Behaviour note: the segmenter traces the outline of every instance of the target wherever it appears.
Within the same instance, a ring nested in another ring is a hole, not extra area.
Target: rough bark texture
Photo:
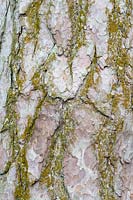
[[[0,200],[133,200],[133,114],[132,99],[133,95],[132,80],[133,73],[132,69],[133,49],[132,8],[132,0],[12,0],[0,0],[0,122]]]

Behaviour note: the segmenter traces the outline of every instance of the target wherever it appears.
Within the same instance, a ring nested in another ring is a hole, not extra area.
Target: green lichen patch
[[[6,110],[6,114],[2,129],[2,131],[4,131],[8,130],[10,134],[11,142],[10,147],[11,145],[12,157],[11,159],[13,162],[19,150],[18,140],[17,131],[18,133],[17,126],[17,121],[19,117],[18,113],[16,111],[16,103],[21,91],[23,85],[24,79],[24,78],[20,77],[21,68],[22,68],[23,49],[23,44],[20,44],[19,42],[19,38],[17,34],[15,21],[13,21],[13,35],[11,51],[8,62],[9,65],[11,78],[10,79],[11,85],[9,89],[7,94],[6,105],[5,104]]]
[[[26,16],[27,16],[30,28],[30,32],[29,33],[25,39],[26,42],[32,40],[34,41],[36,47],[38,39],[38,37],[40,29],[40,21],[39,10],[41,5],[43,1],[44,0],[37,0],[39,1],[35,1],[30,4],[26,12]]]
[[[46,185],[48,189],[51,199],[60,198],[61,200],[65,200],[69,197],[67,192],[64,186],[64,183],[62,169],[62,161],[64,157],[64,152],[66,148],[66,144],[63,142],[66,142],[66,138],[63,136],[61,132],[55,137],[53,138],[52,139],[50,147],[49,156],[46,166],[41,175],[41,179],[40,181]]]
[[[34,129],[36,119],[37,119],[41,109],[44,101],[47,94],[48,93],[44,92],[42,97],[39,101],[38,103],[34,114],[33,117],[29,116],[28,120],[27,125],[24,132],[21,137],[22,138],[17,138],[16,144],[18,145],[18,141],[22,140],[24,143],[24,145],[22,149],[19,148],[18,154],[16,158],[16,162],[17,176],[17,184],[15,189],[15,193],[14,194],[16,199],[19,200],[27,200],[30,198],[29,187],[30,184],[28,176],[28,164],[26,158],[26,146],[28,143],[32,135],[32,133]],[[16,150],[16,145],[13,145],[15,152]]]
[[[100,70],[97,64],[97,58],[98,60],[96,47],[95,45],[95,49],[93,59],[90,67],[90,71],[88,73],[86,77],[85,82],[82,89],[81,90],[80,95],[82,98],[86,98],[87,96],[87,92],[88,94],[89,88],[90,88],[92,87],[96,89],[96,87],[99,81],[100,76],[99,75]],[[95,81],[94,79],[94,75],[97,74],[98,76],[98,77]]]
[[[125,76],[126,72],[126,68],[130,65],[130,57],[127,50],[123,44],[123,39],[127,39],[131,26],[131,10],[132,4],[131,6],[131,1],[126,1],[126,12],[122,13],[120,8],[119,1],[111,0],[113,7],[111,12],[107,10],[108,20],[108,32],[109,36],[108,45],[108,54],[107,63],[115,70],[117,77],[118,82],[112,85],[112,89],[110,94],[108,94],[108,99],[111,103],[112,109],[111,113],[114,115],[114,120],[106,119],[101,126],[97,134],[95,142],[95,147],[97,154],[98,165],[98,169],[100,176],[100,193],[101,199],[106,200],[115,200],[117,199],[115,195],[114,186],[114,176],[116,168],[117,160],[116,155],[115,157],[114,149],[116,142],[117,135],[122,131],[123,127],[123,118],[119,114],[119,107],[121,103],[125,109],[130,109],[130,102],[131,92]],[[121,92],[117,92],[120,90],[121,88]]]
[[[17,200],[28,200],[30,198],[29,187],[28,169],[28,164],[26,158],[26,152],[25,148],[22,148],[20,151],[16,161],[17,163],[16,162],[17,178],[17,184],[15,190],[15,194],[14,192],[15,198]]]
[[[69,140],[70,135],[73,133],[74,129],[74,122],[71,116],[70,108],[67,108],[64,112],[63,116],[63,120],[58,128],[55,132],[51,139],[51,143],[49,149],[49,151],[47,159],[46,164],[41,174],[40,183],[44,183],[47,186],[51,199],[55,199],[58,198],[62,200],[67,200],[69,199],[69,195],[64,185],[63,169],[63,163],[64,155],[66,151],[68,146]]]
[[[36,107],[35,112],[33,116],[34,117],[29,116],[28,119],[27,125],[25,129],[23,134],[22,134],[20,138],[18,138],[19,141],[23,141],[23,148],[19,151],[19,155],[18,155],[16,160],[17,176],[17,180],[18,182],[16,186],[14,195],[17,200],[26,200],[30,199],[30,195],[29,188],[30,184],[28,174],[28,164],[26,158],[26,148],[29,141],[32,135],[34,128],[36,120],[38,117],[43,104],[46,96],[47,94],[47,92],[43,90],[43,95],[40,99]]]
[[[55,53],[51,53],[48,57],[43,65],[39,67],[35,73],[34,74],[31,80],[32,81],[32,85],[33,85],[35,90],[39,90],[45,93],[45,88],[44,90],[45,84],[43,80],[45,73],[46,73],[49,66],[56,58],[56,57]]]
[[[20,138],[23,142],[24,140],[25,145],[26,147],[26,145],[29,141],[32,135],[34,128],[36,119],[37,119],[41,110],[43,104],[47,95],[47,94],[46,90],[43,94],[42,99],[41,97],[36,107],[35,112],[33,116],[34,117],[29,116],[28,119],[27,125],[25,129],[23,134],[22,134]]]
[[[131,97],[131,90],[125,75],[127,67],[131,65],[131,59],[126,48],[123,43],[123,40],[127,38],[130,30],[131,28],[131,20],[132,6],[132,2],[127,0],[126,2],[125,0],[125,12],[121,12],[120,6],[118,1],[111,1],[113,6],[113,8],[111,12],[107,11],[108,17],[108,30],[109,34],[108,47],[108,54],[107,63],[115,69],[118,79],[118,87],[121,87],[123,91],[123,95],[121,99],[123,103],[123,105],[126,109],[130,107]]]
[[[44,14],[45,14],[46,24],[48,28],[48,21],[52,13],[51,10],[52,7],[54,7],[54,4],[52,0],[48,1],[50,2],[47,2],[46,6],[47,10]]]
[[[16,155],[19,150],[19,147],[17,141],[18,141],[17,134],[17,127],[16,125],[18,117],[19,117],[15,110],[16,109],[16,105],[17,97],[18,96],[13,89],[10,88],[7,95],[6,106],[6,114],[3,126],[1,132],[8,130],[10,134],[10,143],[11,143],[10,145],[12,154],[11,158],[13,161]]]
[[[33,85],[35,90],[42,90],[44,86],[41,84],[42,80],[41,82],[42,78],[42,73],[41,75],[40,71],[36,71],[33,76],[31,80],[32,81],[32,85]]]
[[[5,104],[6,114],[2,130],[3,131],[9,130],[8,131],[10,135],[10,144],[11,154],[10,159],[7,163],[6,165],[3,173],[7,173],[11,167],[12,163],[16,161],[17,171],[18,184],[16,187],[15,193],[16,199],[21,199],[28,200],[28,194],[27,190],[28,190],[27,186],[27,182],[24,183],[25,178],[26,180],[27,167],[25,155],[25,151],[20,148],[18,135],[17,122],[19,118],[19,114],[17,112],[16,105],[17,101],[22,89],[25,78],[23,75],[22,71],[23,65],[23,55],[24,43],[19,41],[20,38],[22,33],[18,33],[16,29],[16,24],[14,14],[13,15],[13,27],[12,44],[11,51],[8,62],[9,65],[11,78],[10,79],[11,84],[7,94],[6,105]]]
[[[87,0],[83,1],[84,0],[79,0],[76,2],[73,0],[71,1],[67,0],[68,7],[68,11],[69,17],[71,21],[71,24],[72,36],[70,40],[70,43],[68,51],[68,63],[70,71],[70,74],[73,79],[72,65],[73,61],[73,60],[77,53],[80,47],[81,47],[86,44],[85,27],[86,27],[87,17],[88,10],[90,5],[88,1]]]
[[[102,125],[98,132],[95,139],[94,144],[96,150],[98,163],[98,169],[100,176],[100,193],[101,199],[106,200],[114,200],[116,199],[114,189],[114,175],[116,167],[116,163],[117,159],[114,152],[114,148],[117,135],[122,129],[123,127],[123,121],[121,118],[119,121],[113,122],[115,121],[107,120],[108,119],[104,120]]]

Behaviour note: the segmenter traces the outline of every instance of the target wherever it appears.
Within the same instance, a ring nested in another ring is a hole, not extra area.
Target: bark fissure
[[[3,16],[3,24],[0,37],[0,51],[2,63],[0,79],[1,83],[6,85],[6,97],[0,85],[0,92],[2,104],[0,112],[1,117],[5,111],[5,115],[0,132],[0,151],[2,158],[0,174],[1,180],[6,182],[8,187],[11,181],[11,188],[9,194],[14,193],[14,199],[19,200],[33,200],[36,198],[48,200],[90,199],[90,195],[92,199],[112,200],[131,199],[133,195],[129,185],[127,189],[125,185],[130,183],[119,182],[121,174],[126,169],[125,176],[129,176],[127,172],[132,164],[132,148],[127,136],[123,136],[124,131],[131,131],[131,113],[133,108],[132,103],[133,96],[132,89],[132,43],[131,35],[132,23],[131,19],[132,13],[132,2],[129,0],[119,1],[111,0],[101,4],[97,1],[88,2],[87,0],[64,0],[55,2],[51,0],[27,1],[23,1],[9,0],[7,3]],[[4,36],[9,34],[12,38],[11,48],[6,50],[9,52],[7,58],[4,49],[9,41]],[[8,17],[11,18],[11,23],[12,27],[8,34]],[[118,147],[117,140],[120,138],[127,138],[121,141],[121,147]],[[8,192],[6,186],[2,186],[5,188],[1,198],[4,199],[4,193]],[[8,141],[4,140],[6,133],[9,137]],[[9,88],[5,82],[9,80],[10,81]],[[116,153],[116,147],[121,151]],[[8,75],[4,72],[10,70]],[[16,172],[12,175],[14,167]],[[1,192],[1,181],[0,183],[0,194]],[[64,13],[60,11],[64,8]],[[46,191],[41,188],[46,187]],[[69,39],[66,37],[70,34]]]

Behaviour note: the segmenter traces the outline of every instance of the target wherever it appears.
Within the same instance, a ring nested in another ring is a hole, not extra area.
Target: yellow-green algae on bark
[[[47,96],[47,89],[45,83],[44,85],[43,77],[45,74],[50,63],[54,60],[55,60],[55,54],[53,53],[51,53],[46,60],[44,64],[38,67],[31,80],[35,91],[36,89],[42,93],[42,98],[41,96],[36,107],[33,117],[29,116],[28,119],[27,125],[23,133],[20,137],[19,139],[24,145],[19,154],[17,158],[17,165],[16,163],[17,169],[17,174],[18,180],[15,191],[15,195],[16,199],[21,200],[26,200],[30,199],[30,193],[29,188],[32,183],[30,183],[29,179],[28,168],[28,164],[26,158],[26,151],[28,142],[29,142],[33,132],[35,124],[35,122],[38,117],[44,102]],[[22,179],[20,179],[21,176],[25,177]],[[26,184],[26,189],[25,187]]]
[[[98,170],[100,175],[99,178],[100,184],[100,188],[99,192],[100,192],[101,199],[106,200],[115,200],[116,198],[114,188],[114,177],[116,166],[116,162],[117,160],[114,153],[114,147],[117,135],[122,129],[123,127],[123,120],[121,119],[117,122],[118,121],[114,122],[113,120],[109,119],[103,119],[103,122],[97,134],[94,142],[94,146],[96,150],[98,163]]]
[[[22,68],[22,65],[20,70],[19,68],[18,70],[18,62],[23,60],[23,45],[19,45],[19,39],[16,32],[16,25],[14,20],[14,25],[12,46],[11,53],[9,59],[9,65],[11,72],[11,85],[8,92],[7,96],[6,105],[6,110],[5,123],[4,123],[2,131],[8,130],[10,135],[11,145],[10,143],[11,151],[11,158],[8,162],[5,168],[5,173],[9,172],[10,167],[13,162],[16,162],[16,166],[17,172],[18,183],[16,187],[15,195],[16,199],[22,200],[23,199],[28,199],[29,195],[29,191],[27,186],[28,182],[27,177],[27,169],[28,169],[25,155],[25,151],[24,149],[20,149],[19,142],[17,124],[17,120],[19,119],[19,115],[16,111],[16,106],[17,100],[19,96],[23,85],[24,79],[20,76],[20,72]],[[18,197],[18,187],[20,191],[20,195]],[[18,44],[19,48],[16,48],[16,43]],[[25,188],[24,190],[21,188]]]
[[[24,132],[19,139],[20,139],[21,142],[24,143],[24,144],[21,150],[20,150],[16,160],[17,174],[17,182],[15,190],[15,198],[18,200],[26,200],[30,199],[30,195],[29,188],[30,184],[31,184],[29,180],[28,167],[28,163],[26,157],[26,148],[29,141],[32,135],[34,128],[36,119],[38,118],[40,111],[44,102],[45,98],[47,94],[47,92],[44,92],[42,97],[39,101],[37,106],[33,117],[29,117],[28,120],[27,126],[24,131]]]
[[[125,0],[125,13],[120,10],[120,8],[119,1],[117,1],[111,0],[113,7],[111,12],[107,11],[108,17],[108,31],[109,35],[108,46],[108,54],[107,63],[115,69],[117,75],[118,81],[118,85],[117,83],[115,90],[119,87],[123,88],[122,89],[122,93],[123,93],[121,96],[117,95],[114,97],[114,101],[120,98],[123,102],[123,106],[127,109],[129,108],[131,100],[131,89],[126,78],[126,68],[131,65],[131,59],[129,54],[128,53],[128,49],[124,46],[123,41],[123,39],[127,39],[131,26],[132,3],[132,1],[128,0]]]
[[[39,1],[35,1],[30,4],[26,12],[26,15],[28,19],[29,26],[29,30],[30,30],[25,39],[26,42],[27,40],[27,42],[31,40],[33,40],[35,46],[35,50],[36,49],[38,38],[39,33],[40,29],[40,21],[39,10],[41,5],[43,1],[44,0],[37,0]]]
[[[120,14],[119,1],[109,0],[113,3],[113,8],[111,12],[107,11],[108,17],[108,30],[109,34],[108,49],[109,55],[107,61],[110,66],[116,71],[118,79],[118,85],[114,84],[111,91],[116,91],[118,87],[122,87],[122,94],[115,93],[115,95],[109,94],[107,98],[112,99],[112,113],[115,117],[114,120],[105,118],[98,133],[97,132],[95,143],[95,148],[97,152],[98,164],[99,164],[98,168],[100,175],[100,186],[101,184],[100,192],[101,198],[105,200],[112,200],[116,199],[114,193],[114,175],[116,159],[113,150],[116,139],[117,133],[121,131],[123,126],[123,119],[116,116],[119,103],[122,102],[125,109],[130,109],[130,101],[131,93],[125,77],[126,70],[126,66],[131,65],[129,56],[126,48],[123,47],[122,42],[122,38],[127,38],[129,34],[131,9],[132,8],[131,1],[125,1],[127,9],[126,14]],[[26,158],[26,146],[31,137],[35,122],[38,117],[41,108],[47,94],[46,90],[44,88],[42,80],[42,75],[47,69],[46,65],[50,64],[51,60],[55,59],[55,54],[52,54],[47,61],[45,66],[41,66],[41,68],[35,72],[31,80],[34,90],[38,90],[42,92],[43,96],[38,103],[36,110],[33,116],[28,118],[28,122],[24,132],[20,138],[18,139],[16,122],[19,117],[16,111],[16,103],[22,88],[24,79],[22,80],[17,70],[17,60],[23,60],[23,46],[19,51],[16,51],[15,43],[17,39],[15,34],[13,42],[12,53],[10,57],[11,79],[11,86],[8,92],[6,106],[6,116],[3,131],[10,130],[12,154],[13,160],[8,162],[7,166],[8,170],[15,157],[16,158],[17,178],[17,182],[15,192],[15,198],[19,200],[28,199],[30,198],[29,191],[28,164]],[[62,170],[62,163],[64,158],[64,154],[67,148],[67,143],[69,143],[69,136],[73,133],[74,125],[73,119],[71,117],[71,112],[68,107],[68,110],[63,109],[64,111],[62,122],[52,137],[47,160],[41,175],[40,182],[45,184],[48,188],[51,199],[57,198],[58,197],[63,200],[65,199],[69,199],[69,195],[64,185],[64,180]],[[68,62],[70,69],[71,77],[72,75],[72,62],[79,48],[86,43],[85,33],[86,19],[88,8],[88,1],[78,0],[76,5],[74,1],[68,1],[69,14],[72,25],[72,36],[70,43]],[[42,2],[41,0],[31,3],[26,13],[31,31],[30,29],[25,38],[25,42],[32,40],[35,44],[35,49],[37,44],[40,27],[40,23],[39,10]],[[99,75],[99,70],[97,63],[96,46],[95,49],[94,59],[90,68],[90,72],[86,78],[84,87],[80,95],[87,97],[88,88],[94,87],[98,84],[94,82],[94,76],[95,72]],[[21,149],[18,143],[19,139],[23,140],[24,144]],[[86,101],[90,104],[92,102]]]
[[[55,199],[59,198],[61,200],[67,200],[70,198],[66,188],[65,187],[64,182],[63,171],[62,166],[63,168],[63,163],[64,155],[67,149],[68,145],[70,141],[71,135],[73,134],[74,128],[74,122],[72,118],[71,117],[71,109],[70,105],[66,105],[64,109],[63,110],[63,119],[61,119],[61,121],[58,127],[55,131],[51,139],[51,143],[49,147],[48,158],[47,156],[46,164],[43,169],[41,174],[40,181],[41,184],[45,184],[47,186],[49,194],[51,198],[51,199]]]
[[[18,44],[19,42],[19,37],[16,33],[16,24],[13,17],[13,27],[12,44],[11,51],[8,62],[9,63],[10,73],[11,78],[10,79],[10,83],[11,85],[9,89],[7,94],[6,105],[5,104],[6,110],[6,114],[5,118],[1,132],[8,131],[9,131],[10,137],[11,158],[7,164],[4,171],[6,172],[4,173],[8,172],[12,162],[14,161],[19,150],[18,140],[17,131],[17,121],[19,117],[19,115],[16,111],[16,104],[18,97],[20,94],[24,80],[24,76],[23,78],[20,73],[22,68],[22,65],[19,69],[18,65],[19,61],[22,61],[23,57],[23,45]]]
[[[110,101],[111,98],[112,104],[112,115],[114,115],[114,120],[106,119],[103,123],[96,137],[95,144],[95,148],[97,152],[98,165],[98,169],[100,174],[100,195],[103,200],[115,200],[118,198],[115,196],[114,185],[114,177],[116,165],[117,161],[114,152],[114,148],[116,140],[117,135],[123,128],[123,124],[124,120],[123,117],[119,116],[119,103],[122,103],[124,109],[129,110],[131,109],[131,89],[126,79],[125,72],[126,74],[126,67],[130,66],[131,62],[130,57],[127,50],[123,45],[123,39],[128,37],[128,34],[130,30],[131,26],[130,18],[131,18],[132,5],[131,1],[125,1],[126,9],[126,13],[121,13],[120,8],[119,1],[110,0],[113,6],[111,13],[107,9],[108,21],[108,32],[109,36],[108,45],[108,55],[107,62],[109,66],[116,71],[118,81],[117,84],[113,84],[111,93],[113,90],[117,93],[108,95]],[[116,92],[118,87],[122,87],[122,93]]]
[[[84,85],[80,92],[80,94],[81,98],[88,102],[90,102],[87,96],[88,91],[90,87],[94,87],[95,88],[98,83],[99,77],[98,75],[98,77],[95,82],[94,80],[94,76],[96,73],[99,74],[100,70],[97,63],[97,58],[98,60],[96,45],[94,48],[94,53],[92,61],[90,67],[90,69],[86,77]]]
[[[72,0],[72,1],[67,0],[68,8],[68,12],[71,23],[71,29],[72,35],[70,41],[69,47],[67,51],[68,51],[68,63],[70,71],[70,74],[73,79],[73,73],[72,68],[73,60],[77,53],[80,47],[81,47],[86,44],[86,38],[85,33],[87,18],[88,10],[90,5],[89,1],[85,0],[80,0],[76,1]]]
[[[31,80],[32,81],[32,85],[33,85],[35,90],[39,90],[43,92],[44,90],[44,84],[45,84],[43,80],[43,76],[46,71],[47,73],[47,69],[51,62],[55,60],[56,58],[55,52],[54,54],[53,52],[51,53],[50,54],[43,65],[38,68],[34,74]]]
[[[26,37],[24,37],[22,42],[20,44],[19,37],[17,34],[15,18],[13,16],[13,39],[12,44],[11,53],[9,57],[9,65],[11,72],[11,87],[10,87],[7,95],[6,106],[6,114],[4,123],[1,132],[8,130],[10,134],[10,138],[11,142],[10,146],[11,148],[11,158],[7,163],[3,173],[7,173],[9,171],[10,167],[13,162],[16,162],[16,173],[17,177],[16,184],[15,193],[14,195],[16,200],[27,200],[30,198],[29,187],[28,168],[28,164],[26,158],[26,146],[32,134],[32,132],[34,128],[35,121],[37,118],[42,105],[47,94],[42,85],[39,85],[40,81],[36,82],[36,87],[38,83],[38,88],[36,88],[42,91],[43,93],[42,97],[38,103],[33,118],[29,117],[27,125],[24,132],[20,138],[18,137],[17,120],[19,119],[19,115],[16,111],[16,105],[17,101],[22,89],[23,84],[26,78],[22,76],[21,73],[23,62],[23,55],[24,45],[27,40],[28,32]],[[29,22],[34,24],[33,31],[33,33],[36,35],[32,35],[33,39],[37,40],[37,37],[39,33],[40,25],[39,17],[38,15],[38,11],[40,7],[42,1],[38,1],[40,2],[35,2],[31,5],[29,5],[33,8],[28,7],[29,14],[32,14],[31,19],[29,16]],[[24,144],[22,148],[21,149],[18,141],[23,140]],[[21,64],[20,69],[18,69],[18,65],[21,60]]]
[[[26,156],[25,152],[26,152],[27,145],[32,135],[34,128],[36,119],[37,119],[41,110],[43,104],[47,95],[47,91],[44,85],[42,85],[42,81],[41,76],[39,76],[38,72],[35,72],[35,73],[32,78],[32,83],[34,87],[35,90],[39,90],[42,92],[42,96],[38,102],[34,115],[31,117],[29,116],[28,120],[27,125],[23,133],[20,138],[19,138],[22,143],[24,143],[24,145],[19,154],[17,158],[17,172],[18,182],[15,191],[15,195],[16,199],[21,200],[25,199],[27,200],[30,198],[29,189],[30,184],[33,184],[29,182],[28,167],[28,162],[27,164]],[[47,66],[48,68],[48,63],[50,63],[54,57],[53,56],[49,58],[46,61],[45,65],[40,68],[40,71],[46,70]],[[22,179],[20,179],[21,176],[25,177]],[[26,189],[25,187],[26,184]]]
[[[125,75],[126,67],[131,65],[131,60],[126,48],[124,48],[122,42],[123,38],[127,38],[131,27],[130,16],[131,18],[131,12],[132,8],[131,1],[126,1],[127,12],[125,15],[120,12],[119,4],[118,1],[111,1],[113,5],[113,9],[110,13],[107,9],[108,21],[108,32],[109,36],[108,45],[108,54],[107,63],[112,69],[116,71],[118,82],[112,85],[112,89],[108,97],[111,102],[112,109],[111,113],[114,115],[114,119],[110,118],[112,117],[104,116],[103,121],[94,141],[94,149],[95,147],[98,163],[98,169],[100,176],[100,188],[99,192],[102,199],[105,200],[116,200],[114,188],[114,177],[116,165],[116,158],[114,152],[114,148],[117,135],[123,129],[123,125],[124,119],[120,116],[118,112],[119,108],[119,103],[123,102],[122,103],[125,109],[131,109],[131,88],[127,83]],[[95,73],[100,74],[99,68],[97,64],[97,60],[96,45],[95,47],[95,51],[93,60],[91,65],[90,70],[85,80],[85,82],[80,94],[81,98],[87,103],[92,105],[92,106],[97,109],[94,102],[93,104],[89,98],[88,100],[87,93],[89,88],[91,87],[95,88],[98,83],[99,79],[94,82],[94,77]],[[118,87],[122,87],[122,94],[117,92],[112,97],[112,91],[116,91]]]
[[[16,200],[28,200],[30,196],[29,190],[29,186],[28,169],[28,164],[26,158],[26,150],[27,149],[23,148],[19,151],[19,154],[16,161],[17,163],[16,167],[17,175],[17,184],[15,189],[15,193],[14,195]]]

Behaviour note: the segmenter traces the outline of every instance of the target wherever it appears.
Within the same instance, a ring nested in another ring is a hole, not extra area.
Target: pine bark
[[[56,0],[0,0],[0,114],[0,200],[133,200],[133,99],[133,81],[132,83],[133,71],[132,66],[133,54],[132,1],[130,0]]]

